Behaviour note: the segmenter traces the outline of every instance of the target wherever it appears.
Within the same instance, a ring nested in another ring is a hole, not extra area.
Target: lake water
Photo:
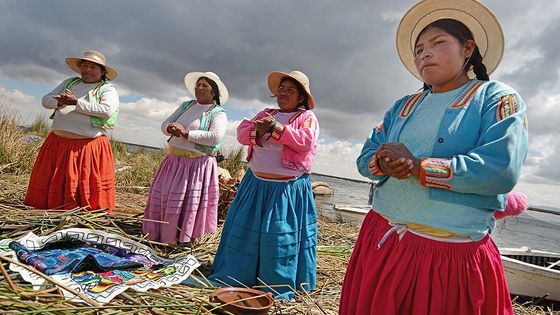
[[[532,211],[526,211],[519,216],[515,217],[508,217],[502,220],[498,220],[496,227],[492,234],[492,238],[499,247],[517,247],[527,246],[532,249],[556,252],[560,252],[560,210],[558,215],[543,213]],[[363,182],[358,182],[314,174],[310,178],[315,182],[324,182],[334,189],[334,195],[330,196],[316,196],[315,200],[319,213],[323,214],[329,217],[337,217],[332,207],[336,204],[367,204],[369,191],[369,183]]]

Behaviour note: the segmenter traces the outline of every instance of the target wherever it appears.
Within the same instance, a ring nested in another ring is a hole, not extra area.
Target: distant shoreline
[[[164,149],[165,148],[160,148],[152,146],[138,144],[117,140],[120,142],[130,148],[134,150],[135,149],[146,149],[152,151],[156,151]],[[325,177],[338,179],[367,184],[371,183],[371,181],[356,179],[342,177],[338,176],[319,173],[312,172],[311,174],[314,175],[323,176]]]
[[[372,181],[363,180],[348,178],[333,175],[329,175],[320,173],[312,172],[311,175],[323,176],[324,177],[332,178],[344,180],[355,182],[368,184],[372,182]]]

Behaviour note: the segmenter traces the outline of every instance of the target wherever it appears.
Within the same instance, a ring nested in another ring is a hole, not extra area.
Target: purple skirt
[[[193,238],[197,238],[210,233],[215,233],[217,229],[217,213],[219,194],[218,173],[216,160],[214,157],[206,156],[198,158],[190,158],[168,155],[160,165],[153,180],[144,214],[143,232],[148,234],[148,239],[165,243],[172,244],[179,242],[188,242]]]

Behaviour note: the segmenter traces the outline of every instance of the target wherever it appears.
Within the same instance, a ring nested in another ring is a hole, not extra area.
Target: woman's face
[[[202,78],[197,81],[195,88],[195,96],[199,104],[210,104],[213,102],[214,96],[215,95],[213,91],[211,86],[207,80],[203,78]]]
[[[280,112],[291,112],[296,110],[301,102],[303,102],[304,98],[299,92],[295,83],[289,80],[284,80],[279,86],[277,93],[277,103],[280,108]]]
[[[102,67],[98,64],[86,60],[82,60],[80,63],[79,67],[82,80],[85,83],[95,83],[100,81],[103,74],[103,72]]]
[[[452,90],[461,86],[466,83],[469,79],[463,67],[467,58],[471,56],[475,46],[474,40],[468,40],[465,44],[461,44],[458,39],[441,29],[436,27],[430,27],[419,36],[414,52],[415,58],[415,65],[423,80],[432,87],[432,92],[443,92]]]

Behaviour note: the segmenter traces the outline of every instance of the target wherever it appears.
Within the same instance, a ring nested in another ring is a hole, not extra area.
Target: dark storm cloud
[[[312,90],[318,103],[317,112],[320,117],[322,110],[344,110],[347,115],[366,113],[381,115],[394,100],[395,96],[409,90],[415,80],[406,81],[408,86],[396,85],[405,72],[394,51],[394,34],[398,20],[382,18],[386,12],[403,12],[408,5],[364,1],[345,3],[337,1],[304,1],[282,2],[256,1],[100,1],[94,2],[58,1],[10,1],[0,4],[1,12],[11,12],[0,20],[0,26],[4,31],[0,56],[0,70],[11,78],[36,80],[55,84],[69,73],[63,60],[65,56],[78,54],[92,47],[103,51],[119,72],[118,85],[145,96],[169,100],[186,93],[181,82],[186,71],[216,71],[228,85],[232,97],[240,101],[258,99],[264,102],[271,102],[265,80],[271,70],[301,69],[310,77]],[[335,125],[323,124],[330,135],[342,138],[349,136],[347,132],[337,133]],[[60,73],[56,78],[46,69],[53,69]],[[349,123],[350,119],[346,119],[339,124]],[[33,71],[25,71],[32,66]]]
[[[233,100],[241,105],[256,99],[271,103],[265,77],[270,71],[300,69],[310,76],[312,90],[317,102],[316,111],[325,134],[338,139],[363,139],[374,123],[382,118],[385,111],[397,99],[413,92],[421,86],[402,66],[396,54],[394,39],[399,18],[414,1],[377,1],[365,0],[345,2],[332,0],[322,1],[145,1],[133,0],[87,2],[83,1],[22,1],[11,0],[0,3],[2,36],[0,40],[0,71],[11,78],[56,83],[70,73],[63,60],[65,56],[80,54],[87,49],[96,48],[104,52],[119,72],[117,84],[122,88],[147,97],[169,101],[186,94],[182,81],[184,74],[190,71],[215,71],[227,84]],[[554,85],[558,79],[559,54],[554,54],[558,43],[554,39],[560,37],[557,19],[552,19],[552,24],[539,34],[531,34],[533,40],[521,40],[512,47],[517,50],[539,48],[543,57],[503,77],[521,90],[525,98],[530,98],[541,89]],[[495,1],[486,1],[502,22],[506,33],[531,24],[518,25],[520,9],[532,14],[556,9],[547,1],[534,1],[527,10],[525,1]]]

